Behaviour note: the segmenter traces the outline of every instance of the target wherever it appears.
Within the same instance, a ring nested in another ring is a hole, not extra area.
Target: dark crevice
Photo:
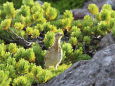
[[[93,83],[92,86],[96,86],[96,83]]]

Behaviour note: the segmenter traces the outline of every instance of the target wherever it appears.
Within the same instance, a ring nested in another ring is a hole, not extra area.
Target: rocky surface
[[[80,61],[74,64],[73,65],[73,66],[68,69],[63,73],[49,81],[49,82],[44,85],[47,86],[115,86],[115,44],[108,46],[105,48],[99,51],[94,55],[93,59],[86,61]]]
[[[112,37],[112,33],[111,33],[109,34],[108,34],[102,38],[99,44],[99,45],[100,48],[104,48],[112,44],[115,44],[115,40],[113,36]]]
[[[90,14],[87,9],[82,8],[80,9],[73,9],[72,12],[75,20],[78,19],[83,19],[85,15],[90,15]]]

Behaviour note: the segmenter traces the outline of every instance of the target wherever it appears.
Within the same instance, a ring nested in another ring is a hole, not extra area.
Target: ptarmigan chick
[[[62,57],[62,51],[60,43],[61,39],[63,35],[63,34],[59,32],[57,33],[56,33],[55,37],[55,41],[52,47],[48,49],[47,53],[46,53],[44,61],[45,61],[45,67],[48,68],[51,66],[54,66],[57,70],[58,65],[61,63]]]

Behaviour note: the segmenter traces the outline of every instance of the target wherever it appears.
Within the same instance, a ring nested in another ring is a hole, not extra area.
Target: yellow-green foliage
[[[23,0],[23,4],[19,9],[15,9],[13,5],[13,3],[9,2],[3,4],[0,8],[0,44],[0,76],[3,77],[0,81],[0,85],[3,86],[9,86],[9,84],[13,85],[14,86],[29,86],[33,84],[34,83],[44,83],[62,72],[70,66],[69,63],[73,63],[80,60],[86,60],[90,59],[91,55],[90,57],[91,52],[89,51],[95,51],[97,50],[99,41],[98,40],[108,33],[111,32],[115,34],[114,25],[115,27],[115,11],[111,9],[111,6],[107,4],[103,6],[101,11],[99,13],[98,7],[94,4],[89,5],[88,9],[91,13],[94,16],[87,15],[81,20],[74,20],[72,12],[67,10],[61,15],[60,16],[59,12],[48,3],[44,3],[43,6],[36,2],[33,2],[33,0]],[[62,37],[63,42],[61,44],[63,52],[63,59],[62,66],[61,64],[56,71],[54,68],[47,69],[42,68],[44,64],[44,58],[46,50],[43,50],[44,48],[47,49],[53,45],[55,41],[55,34],[56,32],[60,32],[64,33],[64,37]],[[11,39],[15,39],[15,37],[12,32],[25,39],[26,40],[31,41],[28,39],[37,39],[42,43],[41,47],[39,44],[33,42],[32,46],[30,48],[26,48],[26,49],[22,46],[18,46],[18,45],[14,43],[13,44]],[[41,39],[39,40],[39,38],[43,38]]]
[[[40,62],[39,60],[43,61],[44,52],[43,52],[38,44],[33,44],[32,48],[27,49],[21,48],[15,44],[13,43],[12,43],[8,45],[2,44],[0,44],[0,48],[1,52],[0,53],[1,53],[0,60],[0,76],[4,78],[0,79],[0,85],[3,86],[9,86],[9,84],[12,84],[14,86],[29,86],[33,84],[34,83],[44,83],[48,81],[50,79],[59,74],[69,67],[71,65],[63,65],[58,68],[60,69],[55,70],[54,68],[48,69],[44,69],[40,66],[38,66],[34,63],[30,63],[33,62],[34,62],[36,57],[37,57],[37,60],[36,61]],[[37,51],[38,49],[38,53]]]
[[[6,47],[3,43],[1,44],[0,45],[0,59],[5,59],[4,56],[6,52],[5,53],[6,49]]]
[[[72,37],[69,39],[69,43],[73,45],[73,46],[77,45],[77,38],[76,37]]]
[[[91,40],[92,39],[88,36],[84,36],[83,40],[86,44],[90,44]]]
[[[9,72],[7,71],[0,70],[0,78],[1,76],[0,81],[0,86],[10,86],[11,78],[9,78]]]
[[[26,79],[28,78],[24,76],[20,76],[16,78],[15,78],[13,82],[13,86],[30,86],[31,85],[28,79]]]
[[[43,50],[42,49],[39,45],[40,44],[35,43],[35,45],[34,43],[32,47],[35,54],[36,60],[35,59],[37,65],[38,64],[39,64],[43,66],[44,65],[44,61],[45,51]]]
[[[25,59],[20,59],[17,64],[16,67],[18,68],[16,69],[19,74],[24,74],[28,73],[29,66],[29,62],[24,60]]]
[[[24,27],[24,25],[19,22],[16,22],[14,25],[15,28],[19,30],[22,30]]]
[[[78,38],[81,34],[81,33],[80,29],[75,26],[73,26],[71,30],[71,37],[75,37]]]
[[[30,6],[34,5],[34,1],[32,0],[24,0],[21,2],[25,5],[29,5]]]
[[[14,54],[15,53],[16,53],[18,49],[16,44],[12,43],[11,42],[8,46],[8,50],[9,52]]]
[[[32,35],[33,31],[33,28],[29,27],[26,28],[26,32],[28,35]]]
[[[46,3],[46,1],[43,6],[42,6],[45,13],[45,16],[48,21],[56,19],[57,15],[57,10],[56,9],[51,7],[50,3]]]
[[[10,27],[11,21],[11,19],[6,19],[2,21],[1,24],[1,29],[6,30]]]
[[[44,43],[45,44],[47,48],[52,46],[53,45],[55,40],[54,33],[55,32],[48,32],[45,34]]]
[[[44,1],[51,3],[53,7],[57,8],[61,13],[64,13],[62,12],[66,10],[69,9],[67,10],[79,8],[83,6],[85,2],[90,1],[88,0],[68,0],[70,1],[64,0],[40,0],[42,1],[46,2]]]
[[[90,4],[88,7],[89,12],[93,14],[94,15],[98,14],[99,12],[99,8],[94,4]]]
[[[62,45],[63,53],[63,60],[70,57],[73,51],[72,46],[70,43],[65,43]]]
[[[12,3],[7,2],[3,4],[3,11],[7,18],[14,18],[16,10],[15,12],[15,9],[13,3]]]

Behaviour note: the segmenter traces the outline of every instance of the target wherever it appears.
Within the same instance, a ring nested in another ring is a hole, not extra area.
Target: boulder
[[[90,15],[90,14],[87,9],[76,9],[72,10],[73,15],[75,20],[79,19],[83,19],[85,15]]]
[[[115,0],[111,0],[112,2],[111,1],[112,9],[115,10]]]
[[[47,86],[115,86],[115,44],[111,44],[113,45],[108,46],[105,48],[97,52],[91,60],[84,61],[80,61],[76,63],[64,72],[58,76],[54,78],[44,85]]]
[[[112,44],[115,44],[115,40],[113,36],[112,37],[112,33],[111,33],[109,34],[108,34],[102,38],[99,44],[99,45],[100,48],[104,48]]]

